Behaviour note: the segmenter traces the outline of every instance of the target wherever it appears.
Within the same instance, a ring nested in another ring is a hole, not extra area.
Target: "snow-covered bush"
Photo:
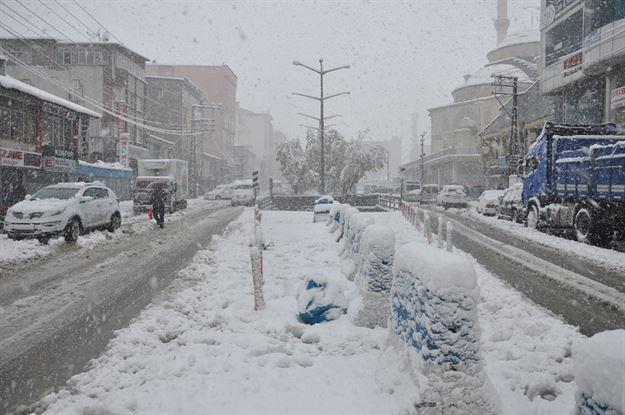
[[[625,415],[625,330],[617,330],[601,332],[584,341],[574,349],[575,379],[577,387],[575,415]]]
[[[369,327],[379,326],[386,327],[390,312],[390,292],[393,276],[392,268],[393,264],[395,241],[395,236],[393,231],[385,226],[372,224],[366,227],[362,234],[360,244],[360,260],[355,278],[361,298],[359,309],[354,314],[354,324]]]
[[[298,316],[301,321],[308,324],[314,324],[335,319],[346,312],[347,300],[339,283],[325,277],[317,276],[305,278],[299,290],[297,298],[298,304]]]
[[[399,338],[413,358],[415,369],[424,376],[425,385],[421,385],[423,413],[477,415],[499,413],[499,400],[484,372],[480,354],[480,332],[477,313],[477,305],[479,298],[479,289],[473,264],[464,256],[458,253],[452,254],[429,245],[419,244],[408,244],[401,247],[395,255],[393,284],[391,290],[391,335]]]

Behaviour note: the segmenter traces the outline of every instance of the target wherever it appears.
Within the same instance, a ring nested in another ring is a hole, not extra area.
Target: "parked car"
[[[523,183],[517,183],[505,190],[499,201],[497,208],[497,217],[512,221],[516,223],[523,222],[525,209],[522,200]]]
[[[88,183],[76,182],[78,183],[61,183],[43,188],[32,196],[27,196],[25,200],[14,205],[8,209],[5,221],[5,230],[11,239],[36,239],[45,244],[51,238],[62,235],[67,242],[75,242],[80,235],[88,230],[96,228],[107,228],[111,233],[121,226],[121,216],[119,202],[114,192],[110,189],[98,182]]]
[[[418,203],[423,204],[435,204],[440,190],[439,184],[425,184],[421,189],[418,199]]]
[[[232,192],[231,205],[234,206],[242,205],[249,206],[253,206],[255,201],[255,194],[251,180],[249,181],[245,181],[235,182],[233,193]]]
[[[446,209],[449,207],[467,207],[467,199],[466,192],[464,186],[460,185],[444,185],[441,191],[438,195],[436,200],[438,205],[443,207]]]
[[[499,197],[504,195],[504,190],[484,190],[477,200],[476,209],[477,212],[483,215],[491,215],[493,216],[497,214],[497,208],[499,204]]]
[[[230,184],[222,184],[224,185],[219,185],[215,188],[208,192],[204,195],[204,199],[208,200],[212,200],[231,199],[234,189],[234,185]]]
[[[412,190],[405,193],[404,196],[404,201],[409,202],[418,202],[420,197],[421,191],[421,189],[415,189],[417,190]]]

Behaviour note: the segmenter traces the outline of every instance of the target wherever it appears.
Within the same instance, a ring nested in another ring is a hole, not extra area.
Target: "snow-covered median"
[[[311,223],[308,212],[263,212],[263,229],[266,242],[273,244],[264,254],[266,310],[255,313],[249,259],[249,244],[252,233],[252,211],[247,209],[240,218],[232,223],[222,237],[215,237],[209,250],[200,251],[167,298],[144,311],[128,328],[119,331],[106,352],[92,364],[90,370],[71,379],[68,389],[44,398],[48,414],[239,414],[326,414],[415,413],[414,405],[421,400],[414,369],[389,342],[389,330],[357,327],[350,322],[349,313],[329,322],[308,326],[298,321],[298,292],[306,276],[323,276],[339,282],[349,302],[359,295],[357,287],[342,275],[334,237],[323,224]],[[574,410],[576,387],[573,364],[573,345],[586,338],[540,307],[533,304],[474,262],[480,291],[477,313],[481,330],[480,346],[486,373],[501,399],[501,415],[542,414],[570,414]],[[394,230],[397,247],[408,242],[424,244],[423,238],[397,212],[370,214],[376,221]]]
[[[231,224],[223,237],[213,239],[211,250],[199,251],[192,265],[183,272],[188,286],[171,295],[168,299],[145,310],[131,326],[119,332],[107,351],[93,363],[92,369],[71,379],[71,388],[45,398],[49,414],[113,413],[118,414],[282,414],[377,413],[393,414],[410,411],[416,391],[410,375],[393,356],[380,360],[386,349],[387,331],[381,328],[373,329],[355,327],[345,315],[329,323],[307,326],[297,320],[297,292],[306,275],[324,275],[343,279],[348,290],[354,286],[340,274],[338,254],[325,225],[310,223],[310,213],[290,212],[264,212],[263,227],[265,240],[274,244],[264,255],[266,310],[254,312],[249,257],[252,211],[246,210],[241,218]]]

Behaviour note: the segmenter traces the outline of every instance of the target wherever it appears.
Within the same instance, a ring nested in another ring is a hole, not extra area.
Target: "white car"
[[[499,198],[503,195],[504,191],[502,190],[485,190],[479,197],[477,201],[476,210],[479,213],[483,215],[497,215],[497,207],[499,204]]]
[[[208,192],[204,195],[204,199],[208,200],[212,200],[231,199],[233,194],[234,185],[228,184],[220,185]]]
[[[437,204],[444,207],[446,209],[449,207],[467,207],[467,198],[465,190],[462,185],[444,185],[437,197]]]
[[[231,203],[232,206],[242,205],[249,206],[253,206],[255,201],[255,193],[252,185],[250,181],[250,183],[243,183],[235,184],[234,189],[232,194]]]
[[[87,183],[61,183],[45,187],[31,196],[9,208],[5,217],[5,230],[9,238],[16,240],[30,238],[36,238],[42,243],[47,243],[50,238],[63,235],[67,242],[75,242],[80,234],[90,229],[104,227],[113,232],[121,226],[121,216],[119,202],[114,192],[99,182]]]

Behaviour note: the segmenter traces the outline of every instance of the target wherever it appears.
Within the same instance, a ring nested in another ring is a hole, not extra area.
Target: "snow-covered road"
[[[143,219],[141,223],[127,229],[135,232],[124,234],[117,231],[111,239],[104,239],[90,247],[68,247],[64,252],[30,261],[20,269],[16,269],[0,278],[0,396],[0,411],[17,403],[34,400],[48,388],[62,384],[73,374],[81,370],[84,363],[101,353],[114,331],[124,326],[134,317],[174,278],[179,270],[188,265],[196,251],[209,243],[212,235],[221,233],[229,221],[239,214],[240,208],[224,208],[216,210],[205,206],[172,216],[163,230]]]
[[[265,297],[268,307],[262,312],[254,312],[249,259],[251,211],[247,209],[241,218],[230,225],[223,237],[215,237],[209,248],[199,252],[165,300],[149,307],[128,327],[118,332],[103,355],[92,363],[90,370],[72,378],[66,389],[45,398],[40,404],[50,414],[211,414],[215,413],[310,414],[413,413],[419,394],[411,369],[388,342],[388,330],[355,327],[347,316],[320,325],[308,326],[298,323],[296,295],[304,277],[318,275],[341,277],[348,298],[356,296],[353,284],[341,276],[336,246],[324,225],[311,223],[312,214],[299,212],[265,212],[263,220],[265,240],[273,244],[265,253]],[[572,343],[584,336],[529,301],[478,266],[479,282],[482,288],[479,316],[483,332],[482,343],[487,372],[504,403],[503,414],[568,414],[573,408]],[[398,213],[371,214],[377,222],[390,227],[397,233],[397,245],[410,241],[424,242]]]

